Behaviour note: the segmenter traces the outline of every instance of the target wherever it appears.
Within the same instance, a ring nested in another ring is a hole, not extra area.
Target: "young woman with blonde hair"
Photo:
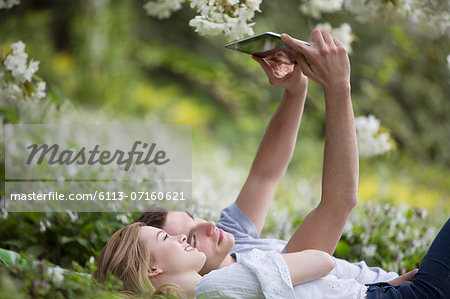
[[[160,295],[172,295],[191,298],[195,297],[198,284],[203,278],[197,273],[203,266],[206,260],[206,256],[189,245],[185,235],[170,236],[161,229],[147,226],[143,223],[138,222],[129,225],[114,233],[103,249],[97,261],[97,270],[94,274],[95,279],[102,283],[110,273],[124,282],[123,294],[132,297],[149,297]],[[289,270],[282,279],[290,284],[298,284],[319,278],[328,274],[334,266],[333,260],[327,253],[317,250],[305,250],[300,252],[281,254],[272,252],[267,255],[271,258],[275,258],[278,263],[285,263]],[[264,290],[258,285],[251,284],[247,286],[251,291],[242,288],[237,290],[239,298],[255,298],[255,286],[262,296]],[[237,268],[235,280],[240,277],[241,270]],[[255,250],[256,254],[264,252]],[[264,264],[264,268],[271,265]]]
[[[113,234],[102,251],[97,261],[97,270],[94,274],[94,278],[98,281],[103,283],[106,279],[108,275],[113,275],[122,280],[124,284],[122,294],[128,296],[144,296],[149,297],[157,295],[165,295],[172,294],[178,296],[184,295],[180,287],[174,284],[169,284],[161,285],[157,290],[152,284],[147,274],[152,262],[152,258],[146,244],[139,239],[140,228],[146,224],[140,223],[135,223],[125,227]]]

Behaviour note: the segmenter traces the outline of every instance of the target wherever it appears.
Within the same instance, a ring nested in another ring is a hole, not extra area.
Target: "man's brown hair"
[[[154,205],[152,205],[148,210],[139,216],[134,222],[142,222],[146,224],[147,226],[151,226],[162,229],[166,221],[168,211],[166,208]]]

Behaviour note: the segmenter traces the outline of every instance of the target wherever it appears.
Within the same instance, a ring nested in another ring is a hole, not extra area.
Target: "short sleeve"
[[[245,236],[243,235],[249,236],[253,238],[260,238],[253,223],[240,209],[235,202],[226,208],[222,210],[220,218],[218,222],[216,223],[217,227],[221,228],[226,231],[232,233],[236,237]]]
[[[288,267],[280,254],[273,251],[269,251],[265,252],[257,249],[255,249],[245,255],[245,258],[238,259],[239,262],[253,273],[257,278],[260,284],[260,286],[265,298],[269,299],[286,298],[295,298],[294,291]]]

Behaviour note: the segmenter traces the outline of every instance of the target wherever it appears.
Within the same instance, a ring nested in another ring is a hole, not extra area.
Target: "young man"
[[[205,274],[213,270],[230,264],[232,258],[229,253],[249,251],[255,248],[263,250],[294,251],[307,249],[303,244],[315,244],[314,248],[333,254],[349,214],[357,201],[358,169],[358,158],[353,110],[350,95],[350,67],[347,53],[343,45],[329,34],[316,29],[312,31],[310,38],[314,46],[307,46],[284,34],[281,39],[296,51],[296,63],[291,74],[282,78],[275,76],[273,63],[257,57],[253,57],[262,67],[272,85],[283,87],[285,91],[282,101],[272,118],[263,137],[248,177],[235,203],[224,209],[217,224],[192,216],[186,212],[168,212],[157,207],[153,212],[144,213],[136,220],[161,228],[171,235],[185,234],[190,244],[206,254],[207,262],[199,274]],[[284,175],[292,156],[305,102],[308,82],[305,75],[323,87],[326,101],[326,129],[321,202],[304,220],[301,227],[288,242],[280,240],[258,238],[263,226],[278,183]],[[394,273],[387,273],[379,268],[370,268],[363,262],[352,264],[343,260],[335,259],[335,268],[331,273],[340,278],[354,278],[361,283],[370,283],[390,280],[398,275]]]

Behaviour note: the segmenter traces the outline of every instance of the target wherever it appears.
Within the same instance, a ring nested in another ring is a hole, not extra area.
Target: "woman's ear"
[[[153,278],[162,273],[163,273],[163,270],[157,267],[153,266],[148,270],[148,276],[149,278]]]

